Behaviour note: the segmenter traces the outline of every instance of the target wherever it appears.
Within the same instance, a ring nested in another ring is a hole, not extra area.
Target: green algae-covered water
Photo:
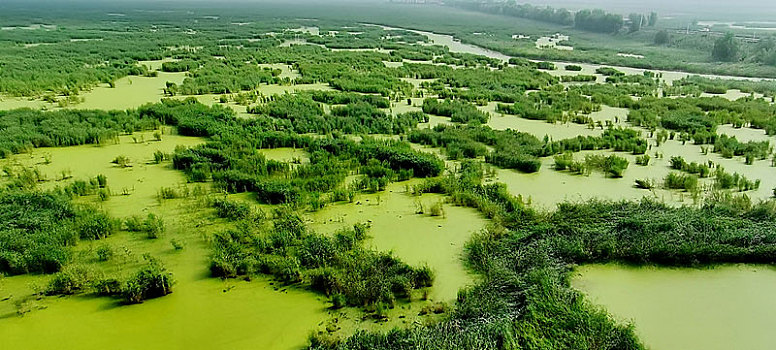
[[[582,266],[576,272],[572,284],[587,295],[592,302],[602,306],[619,320],[634,323],[636,331],[646,345],[652,350],[723,350],[734,349],[763,350],[776,348],[776,333],[774,327],[776,318],[776,267],[745,265],[728,265],[701,269],[685,268],[632,267],[611,264]]]
[[[152,163],[154,151],[172,152],[176,145],[193,146],[202,143],[203,139],[164,134],[161,141],[152,141],[153,133],[137,133],[132,136],[121,136],[115,144],[36,149],[28,154],[15,155],[0,162],[15,169],[36,168],[50,181],[42,184],[42,188],[52,188],[76,179],[86,179],[105,173],[113,195],[107,202],[100,202],[93,196],[76,199],[98,205],[115,217],[154,213],[163,217],[167,228],[162,238],[153,240],[125,231],[96,242],[82,242],[73,249],[78,262],[108,274],[126,275],[142,264],[142,254],[149,253],[162,260],[177,282],[171,295],[147,301],[139,305],[122,305],[114,299],[90,296],[40,297],[36,295],[48,282],[50,275],[25,275],[0,278],[0,349],[297,349],[303,347],[309,334],[333,324],[343,337],[356,329],[382,330],[427,322],[431,316],[418,316],[420,308],[432,301],[452,302],[460,287],[472,283],[472,277],[465,269],[461,259],[462,247],[472,232],[482,228],[486,222],[474,209],[445,206],[445,216],[415,215],[416,201],[428,207],[445,198],[432,194],[416,197],[404,193],[406,183],[391,184],[385,193],[358,196],[355,203],[331,205],[310,217],[312,228],[326,233],[356,222],[372,221],[370,246],[380,250],[391,250],[402,259],[413,264],[428,264],[436,273],[436,284],[429,292],[429,301],[401,302],[389,313],[390,321],[378,323],[362,321],[364,314],[356,309],[330,311],[327,297],[298,288],[282,286],[264,278],[254,278],[253,282],[210,278],[208,237],[224,228],[223,223],[212,219],[196,198],[158,201],[156,194],[160,188],[185,186],[185,175],[172,169],[169,162]],[[286,148],[264,151],[268,158],[285,161],[309,162],[305,151]],[[104,244],[111,246],[117,255],[108,263],[96,263],[93,249]],[[120,168],[110,162],[118,155],[128,156],[132,168]],[[184,243],[184,250],[172,249],[171,238]],[[69,180],[58,179],[63,171],[73,177]],[[130,189],[127,195],[120,194],[124,188]]]

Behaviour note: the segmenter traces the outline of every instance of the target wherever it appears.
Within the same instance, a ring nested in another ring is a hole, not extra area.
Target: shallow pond
[[[114,215],[123,217],[157,205],[157,193],[162,186],[176,186],[186,180],[182,172],[172,170],[171,162],[153,163],[154,152],[159,151],[170,154],[179,145],[190,147],[203,143],[204,139],[177,135],[163,134],[160,141],[153,141],[153,135],[150,131],[119,137],[118,143],[105,145],[87,145],[68,147],[39,148],[28,154],[19,154],[0,161],[1,166],[10,166],[17,171],[23,168],[38,168],[47,181],[39,186],[43,189],[49,189],[59,186],[63,186],[71,180],[88,180],[101,174],[106,176],[112,197],[102,205]],[[129,167],[120,167],[111,162],[118,156],[126,156],[129,160]]]
[[[760,189],[745,192],[754,202],[772,197],[772,190],[776,185],[776,168],[770,166],[771,160],[756,160],[753,165],[746,165],[741,157],[726,159],[715,153],[703,154],[700,146],[689,143],[683,146],[681,142],[668,140],[659,147],[653,146],[648,153],[652,157],[648,166],[640,166],[635,163],[636,156],[623,152],[599,151],[585,151],[573,154],[576,160],[583,160],[588,154],[615,154],[628,160],[630,164],[621,178],[606,178],[602,172],[593,171],[589,176],[581,175],[574,175],[566,171],[554,171],[554,159],[550,157],[542,158],[542,166],[538,173],[523,173],[509,169],[497,169],[496,181],[505,183],[510,193],[523,196],[526,201],[530,198],[532,204],[549,209],[554,209],[555,205],[564,201],[581,201],[596,198],[613,200],[651,198],[668,203],[676,203],[693,204],[695,199],[691,193],[673,190],[661,189],[665,178],[671,171],[670,156],[683,156],[687,162],[705,163],[709,160],[724,167],[726,172],[743,174],[753,181],[758,179],[762,181]],[[656,188],[652,190],[639,189],[634,186],[636,179],[651,180],[656,184]],[[704,193],[711,191],[714,182],[712,178],[700,179],[699,184]],[[664,157],[659,159],[654,156],[656,152],[661,152]]]
[[[776,319],[776,268],[767,266],[731,265],[705,269],[640,267],[636,268],[617,265],[590,265],[581,267],[576,271],[572,285],[587,294],[593,303],[601,305],[618,319],[624,322],[633,322],[637,332],[647,346],[654,350],[710,350],[737,349],[760,350],[776,348],[776,335],[773,331],[773,325]]]

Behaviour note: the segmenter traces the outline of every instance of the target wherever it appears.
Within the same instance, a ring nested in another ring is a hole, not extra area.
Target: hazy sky
[[[776,0],[517,0],[521,3],[525,2],[535,5],[548,5],[576,10],[583,8],[601,8],[613,12],[625,14],[632,12],[644,12],[656,11],[662,16],[677,16],[702,20],[720,20],[743,21],[748,20],[771,21],[776,22]],[[354,3],[385,2],[389,0],[98,0],[90,0],[104,4],[153,4],[157,6],[170,3],[179,5],[187,2],[207,7],[228,6],[229,3],[253,3],[257,4],[268,3],[303,6],[304,3],[324,4],[329,3]],[[83,3],[89,0],[0,0],[0,8],[5,3],[23,3],[27,4],[44,3]]]

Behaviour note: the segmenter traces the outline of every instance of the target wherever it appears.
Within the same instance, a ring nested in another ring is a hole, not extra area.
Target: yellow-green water
[[[720,266],[708,269],[640,267],[628,267],[617,265],[589,265],[578,268],[572,284],[587,295],[592,302],[603,306],[621,322],[633,322],[637,333],[649,348],[655,350],[724,350],[733,349],[764,350],[776,348],[776,333],[772,331],[776,318],[776,268],[767,266],[737,265]]]

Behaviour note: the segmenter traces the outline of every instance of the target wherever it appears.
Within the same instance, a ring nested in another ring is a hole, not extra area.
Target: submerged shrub
[[[433,216],[444,216],[444,209],[443,202],[439,201],[435,203],[430,207],[430,215]]]
[[[147,263],[131,277],[127,281],[122,291],[122,296],[126,302],[131,304],[140,303],[148,299],[164,296],[172,293],[172,287],[174,283],[173,277],[159,261],[149,256],[146,256]]]
[[[85,268],[76,266],[64,269],[64,270],[53,275],[52,279],[49,282],[44,291],[46,295],[70,295],[82,292],[87,287],[91,280],[93,273]]]
[[[651,159],[649,155],[645,154],[644,155],[638,156],[636,158],[635,162],[637,165],[646,166],[649,164],[650,160]]]
[[[97,194],[100,201],[106,201],[110,199],[110,195],[111,195],[109,190],[104,188],[100,188],[102,189],[98,190]]]
[[[164,219],[152,213],[150,213],[144,218],[137,216],[131,216],[124,220],[124,228],[128,231],[145,233],[148,238],[156,239],[165,231]]]
[[[366,249],[363,245],[368,225],[358,224],[348,230],[342,230],[329,237],[308,231],[299,217],[287,210],[276,213],[273,225],[262,228],[254,226],[221,232],[215,235],[213,245],[214,249],[210,266],[212,275],[220,277],[233,277],[260,273],[269,274],[285,284],[302,283],[311,289],[332,297],[332,301],[337,308],[346,305],[356,306],[375,305],[379,303],[392,304],[397,297],[410,297],[409,291],[431,285],[434,275],[428,267],[414,268],[400,261],[391,255]]]
[[[679,189],[687,191],[692,191],[696,189],[698,185],[698,177],[694,175],[688,174],[683,174],[675,172],[671,172],[666,176],[664,180],[664,184],[667,189]]]
[[[107,185],[107,178],[106,176],[102,174],[98,174],[96,177],[96,180],[100,188],[105,188]]]
[[[212,200],[211,204],[216,210],[216,214],[220,217],[234,220],[247,219],[252,213],[250,205],[246,203],[225,198],[217,198]]]
[[[104,238],[112,234],[115,230],[118,224],[117,222],[112,219],[106,214],[102,212],[90,210],[84,210],[77,222],[77,226],[80,233],[80,238],[85,239],[96,240]]]
[[[98,261],[108,261],[113,257],[114,253],[113,249],[110,245],[106,244],[101,244],[103,245],[98,246],[96,250],[96,253]]]
[[[603,171],[608,176],[617,178],[622,177],[623,171],[628,168],[629,163],[627,159],[614,155],[605,156],[601,155],[586,155],[585,160],[586,166]]]
[[[131,162],[130,160],[127,156],[121,155],[115,157],[112,161],[112,163],[117,165],[119,167],[124,168],[131,167]]]
[[[647,179],[639,179],[635,180],[635,187],[642,189],[653,189],[655,186],[654,181]]]

